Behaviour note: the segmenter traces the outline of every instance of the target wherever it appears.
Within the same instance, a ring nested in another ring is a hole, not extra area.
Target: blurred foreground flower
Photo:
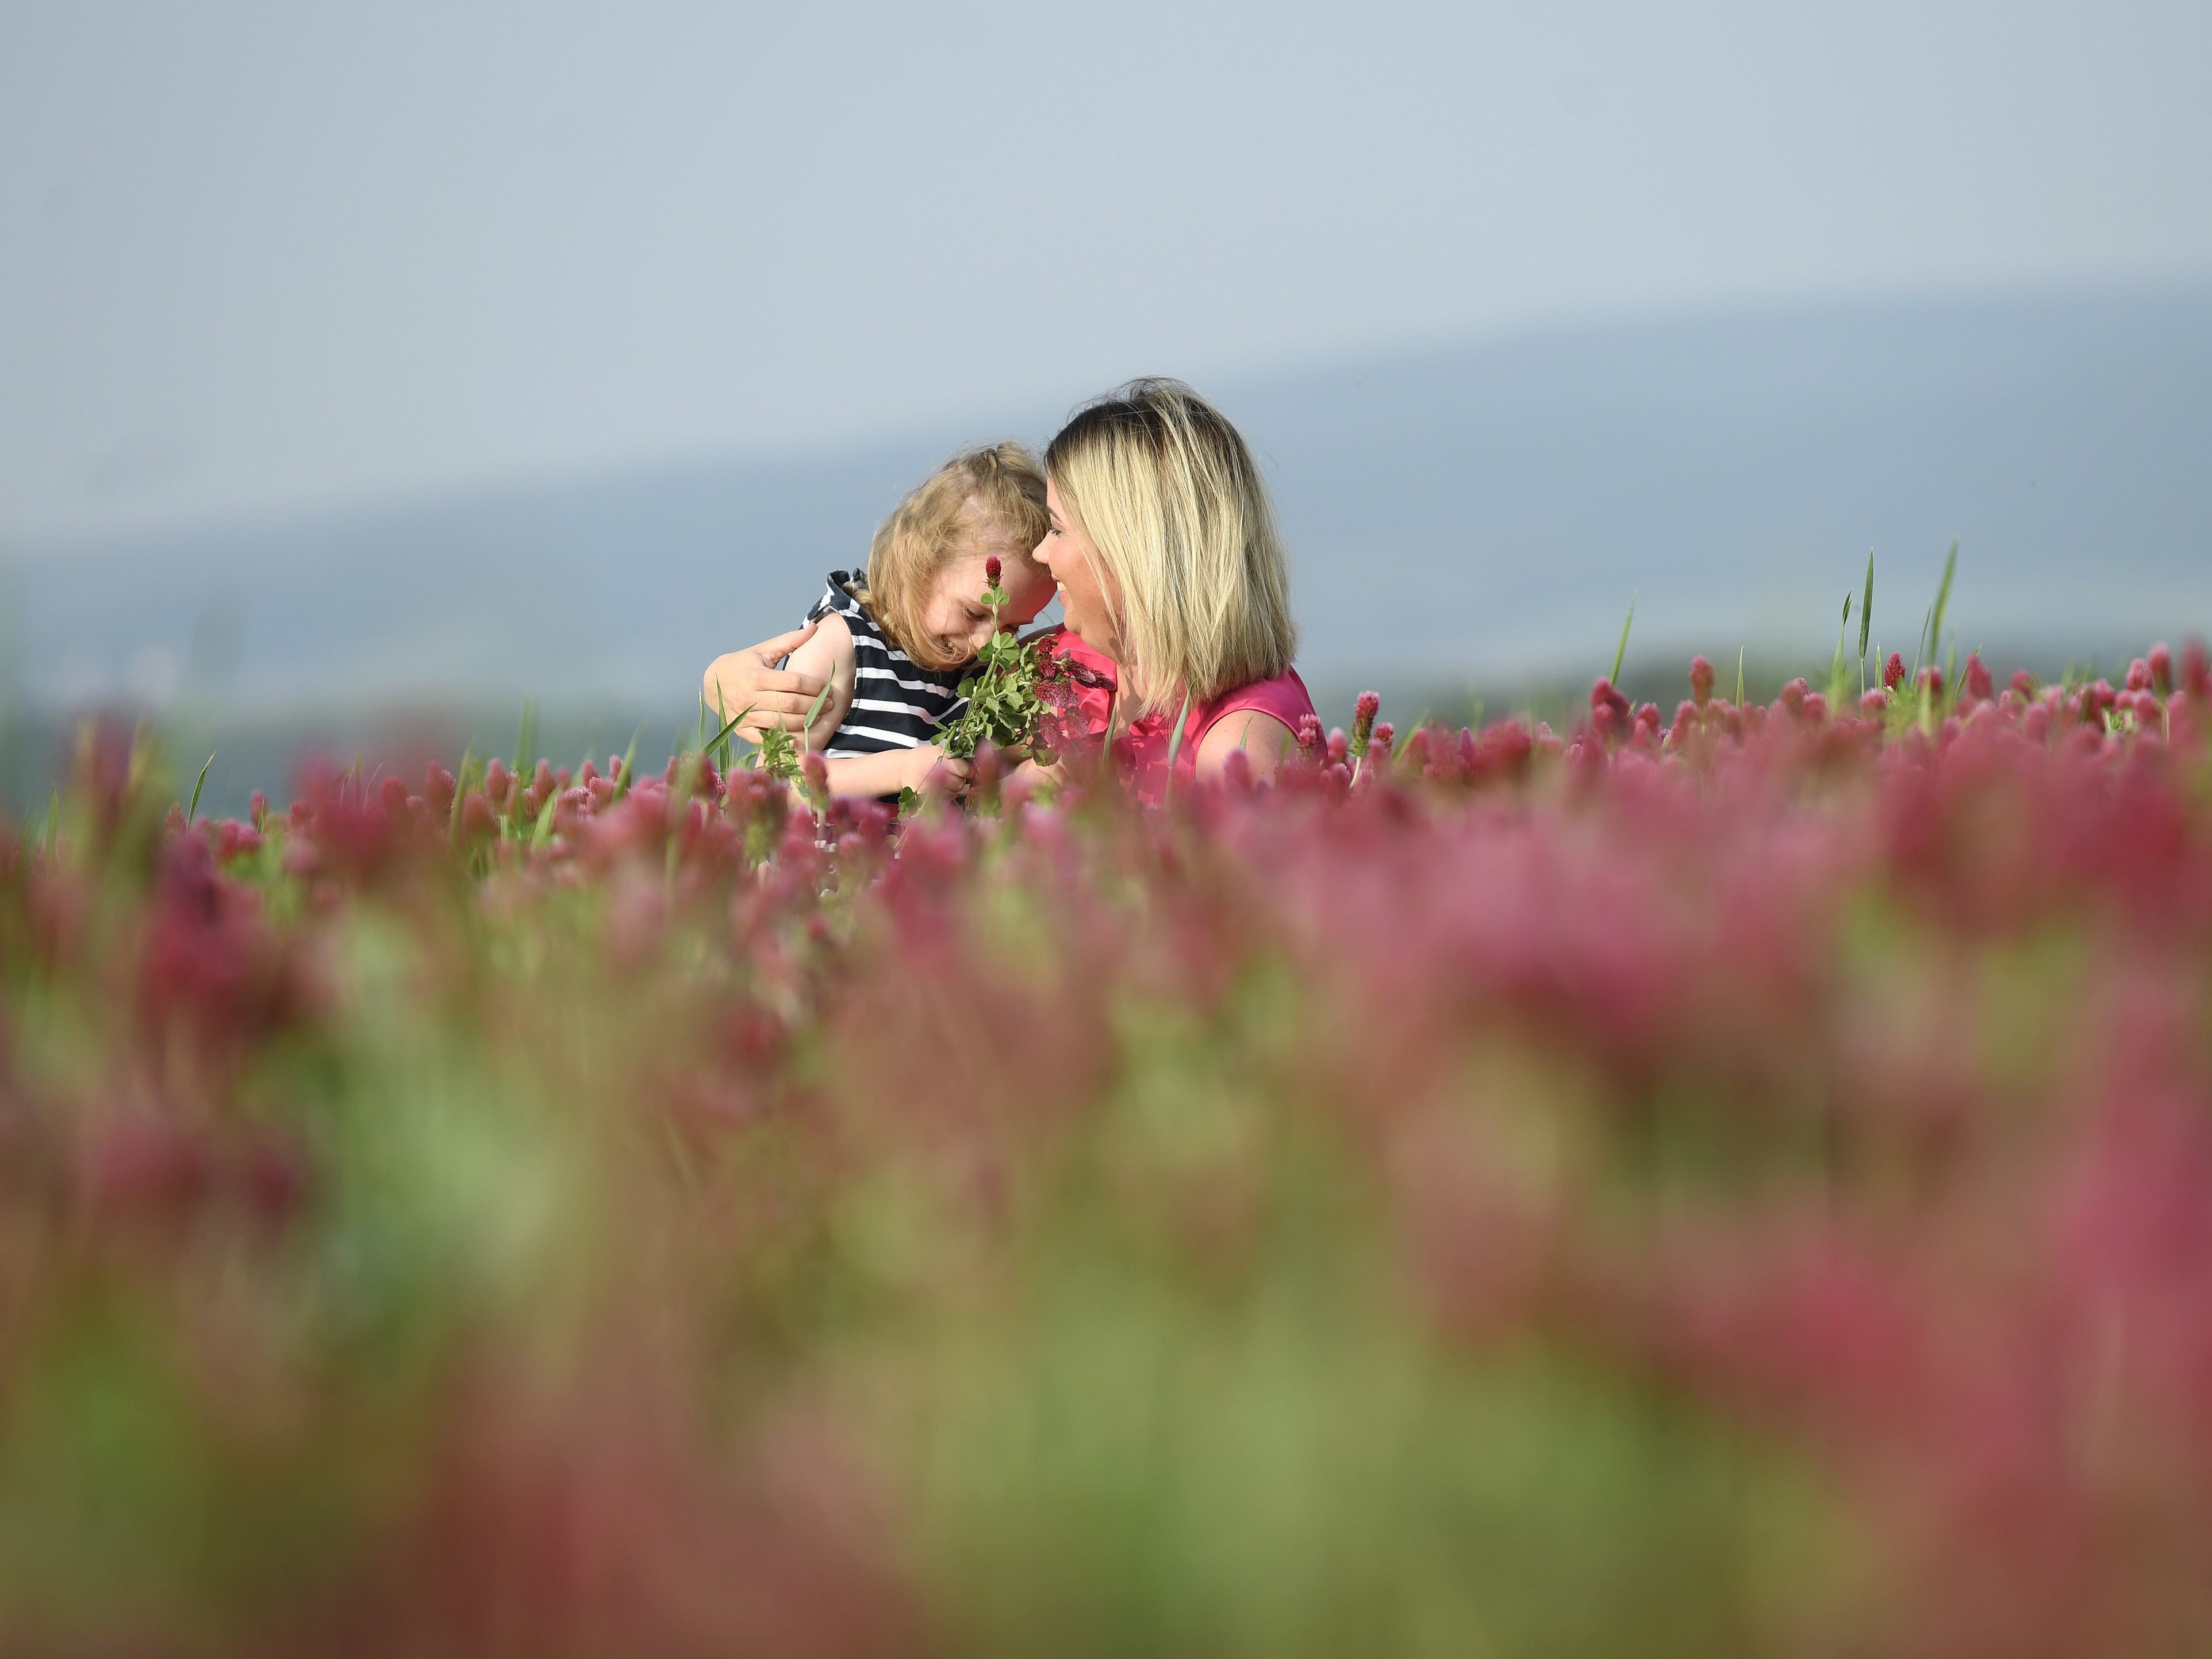
[[[1392,727],[1363,696],[1348,736],[1313,723],[1272,786],[1236,777],[1142,812],[1100,782],[915,817],[824,798],[810,756],[778,777],[696,755],[568,774],[532,754],[400,780],[311,769],[291,810],[185,826],[151,750],[94,731],[56,818],[0,842],[0,1653],[36,1655],[1647,1654],[2162,1655],[2212,1643],[2212,673],[2197,649],[2148,653],[2137,686],[1996,684],[1984,664],[1830,702],[1800,680],[1766,707],[1720,699],[1701,659],[1671,720],[1601,681],[1580,726]],[[1056,743],[1093,736],[1079,680],[1042,674]]]

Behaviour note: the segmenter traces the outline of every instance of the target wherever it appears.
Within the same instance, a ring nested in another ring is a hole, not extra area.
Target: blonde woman
[[[1179,381],[1150,379],[1133,381],[1078,410],[1045,453],[1048,529],[1036,554],[1055,579],[1066,617],[1067,654],[1110,672],[1116,684],[1112,722],[1115,768],[1145,799],[1159,800],[1170,784],[1217,775],[1240,752],[1256,778],[1271,775],[1294,747],[1299,720],[1315,712],[1309,692],[1291,665],[1297,635],[1289,611],[1287,564],[1264,483],[1243,439],[1219,411]]]

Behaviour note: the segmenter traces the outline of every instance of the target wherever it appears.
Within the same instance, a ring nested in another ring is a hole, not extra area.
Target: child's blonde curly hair
[[[936,579],[952,559],[971,550],[995,552],[1006,561],[1030,563],[1048,526],[1044,474],[1034,454],[1020,443],[1008,441],[962,452],[948,459],[902,501],[874,534],[864,582],[853,587],[891,642],[921,667],[942,671],[963,665],[965,657],[946,657],[922,627],[922,615]]]

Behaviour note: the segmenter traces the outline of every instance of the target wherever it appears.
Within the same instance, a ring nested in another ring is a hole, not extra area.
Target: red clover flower
[[[1354,722],[1350,741],[1350,753],[1355,757],[1363,757],[1367,752],[1371,734],[1380,708],[1380,695],[1370,690],[1360,694],[1356,701]]]

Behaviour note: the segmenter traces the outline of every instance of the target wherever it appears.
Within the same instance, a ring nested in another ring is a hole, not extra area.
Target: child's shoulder
[[[836,670],[850,664],[855,656],[855,633],[865,627],[865,619],[855,621],[848,612],[832,608],[824,601],[810,610],[806,621],[816,627],[812,636],[795,650],[787,660],[811,672],[827,668]]]
[[[869,619],[865,607],[854,591],[861,585],[857,573],[836,570],[830,573],[824,591],[818,595],[807,614],[807,620],[811,621],[833,615],[868,623]]]

